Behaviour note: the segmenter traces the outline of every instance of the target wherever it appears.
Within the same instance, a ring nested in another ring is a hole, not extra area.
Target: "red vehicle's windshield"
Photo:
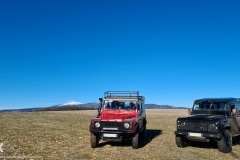
[[[129,110],[135,110],[136,108],[136,102],[134,101],[105,101],[104,105],[104,109],[110,109],[110,110],[114,109]]]

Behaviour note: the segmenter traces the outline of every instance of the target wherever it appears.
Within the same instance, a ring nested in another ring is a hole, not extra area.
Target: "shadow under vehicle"
[[[140,147],[141,142],[146,138],[146,126],[147,124],[145,108],[145,96],[140,96],[138,91],[108,91],[104,93],[104,98],[99,98],[100,102],[100,106],[98,110],[98,115],[94,118],[92,118],[90,124],[89,128],[90,132],[90,143],[92,148],[99,146],[99,141],[101,140],[113,142],[115,141],[120,142],[127,140],[131,140],[132,148],[136,149]]]
[[[206,98],[195,100],[192,109],[189,109],[190,116],[186,117],[179,117],[176,122],[177,128],[175,132],[175,138],[177,147],[186,147],[192,143],[189,142],[210,142],[214,141],[218,143],[217,144],[218,150],[222,152],[227,153],[232,151],[232,142],[233,138],[237,138],[239,142],[240,128],[240,98]]]

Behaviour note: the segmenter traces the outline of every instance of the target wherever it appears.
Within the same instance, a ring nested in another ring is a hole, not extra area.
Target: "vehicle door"
[[[138,119],[139,127],[139,128],[143,128],[143,124],[144,114],[146,113],[143,112],[142,103],[143,102],[139,102],[138,105],[139,118],[138,116],[139,120]]]
[[[240,134],[240,102],[236,102],[235,104],[235,108],[237,111],[236,110],[236,115],[235,116],[238,123],[237,122],[238,126],[238,134]]]
[[[240,113],[237,108],[236,104],[230,104],[231,112],[231,120],[230,124],[232,132],[232,135],[235,135],[240,133]],[[236,112],[236,114],[233,114],[232,110],[234,109],[238,110]]]

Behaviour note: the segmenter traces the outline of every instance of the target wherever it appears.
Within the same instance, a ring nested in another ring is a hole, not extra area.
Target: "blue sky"
[[[176,106],[191,107],[194,99],[208,97],[240,97],[239,73],[240,57],[240,1],[236,0],[229,1],[221,0],[185,0],[181,1],[177,0],[164,1],[154,0],[147,1],[139,0],[123,0],[119,1],[107,0],[70,0],[66,1],[58,0],[53,1],[41,0],[37,1],[27,0],[20,1],[16,0],[1,0],[0,6],[0,109],[39,107],[44,107],[67,102],[73,100],[80,102],[98,102],[98,98],[103,96],[104,91],[111,90],[137,90],[146,97],[146,103],[166,104]]]

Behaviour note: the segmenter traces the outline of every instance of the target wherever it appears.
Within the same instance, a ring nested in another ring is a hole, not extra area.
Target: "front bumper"
[[[109,132],[103,131],[100,131],[96,132],[91,132],[93,133],[103,140],[112,141],[119,141],[123,139],[128,139],[134,137],[135,134],[129,131],[127,132]]]
[[[204,138],[209,139],[221,139],[222,137],[223,136],[219,133],[197,133],[189,132],[179,131],[175,131],[175,135],[177,136],[181,136],[185,137],[189,139],[194,138],[199,139],[197,138],[202,139]]]

